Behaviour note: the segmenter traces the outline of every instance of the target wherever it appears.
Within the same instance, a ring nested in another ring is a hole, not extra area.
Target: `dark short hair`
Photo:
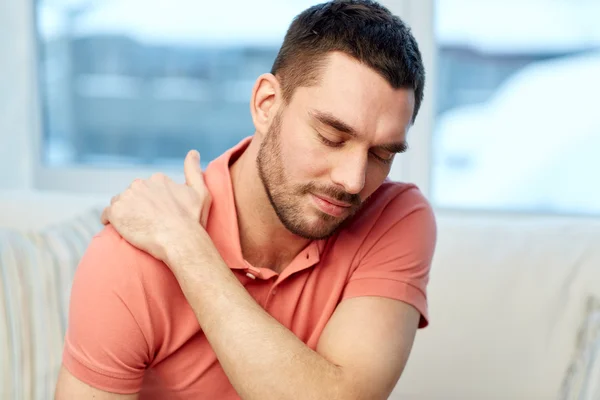
[[[413,124],[422,102],[425,82],[425,72],[418,45],[409,28],[399,17],[394,15],[385,7],[372,0],[335,0],[310,7],[294,18],[285,36],[284,41],[272,67],[271,73],[279,78],[282,86],[283,97],[286,102],[290,101],[296,87],[316,85],[328,53],[338,51],[346,54],[365,64],[381,75],[395,89],[404,88],[413,89],[415,96],[415,107],[412,119]]]

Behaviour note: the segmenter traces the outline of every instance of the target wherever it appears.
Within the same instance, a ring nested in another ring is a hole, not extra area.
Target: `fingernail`
[[[201,159],[200,158],[200,155],[198,151],[197,150],[193,150],[193,157],[197,160]]]

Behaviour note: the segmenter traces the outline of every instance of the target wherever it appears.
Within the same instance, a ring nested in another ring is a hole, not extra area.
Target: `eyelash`
[[[385,165],[388,165],[392,163],[393,157],[389,159],[384,159],[374,154],[372,155],[375,157],[381,162]]]
[[[342,144],[342,142],[334,142],[329,140],[320,134],[318,135],[321,141],[326,145],[330,147],[340,147]]]
[[[330,147],[337,148],[342,147],[340,146],[344,143],[340,142],[334,142],[329,140],[320,134],[318,135],[321,141],[326,145]],[[371,155],[377,159],[377,160],[385,165],[391,164],[393,158],[389,159],[385,159],[376,155],[377,154],[371,153],[370,152]]]

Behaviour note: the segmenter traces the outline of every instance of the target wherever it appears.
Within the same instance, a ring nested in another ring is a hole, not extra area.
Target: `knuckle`
[[[128,200],[132,198],[137,188],[133,188],[131,187],[127,189],[120,195],[120,200]]]
[[[165,174],[158,172],[153,174],[150,179],[154,181],[161,181],[165,180],[166,176]]]

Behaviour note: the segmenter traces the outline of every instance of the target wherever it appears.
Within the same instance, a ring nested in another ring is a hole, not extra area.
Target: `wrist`
[[[173,239],[164,241],[163,248],[163,252],[165,255],[164,261],[174,273],[178,273],[193,265],[206,262],[211,256],[211,250],[217,252],[212,241],[206,232],[199,224],[195,224],[183,230],[181,235]]]
[[[199,234],[197,227],[185,227],[182,229],[181,227],[176,230],[168,230],[172,232],[176,231],[178,235],[168,235],[160,240],[163,257],[161,260],[170,266],[180,264],[184,261],[186,257],[190,257],[193,252],[193,248],[197,246]]]

